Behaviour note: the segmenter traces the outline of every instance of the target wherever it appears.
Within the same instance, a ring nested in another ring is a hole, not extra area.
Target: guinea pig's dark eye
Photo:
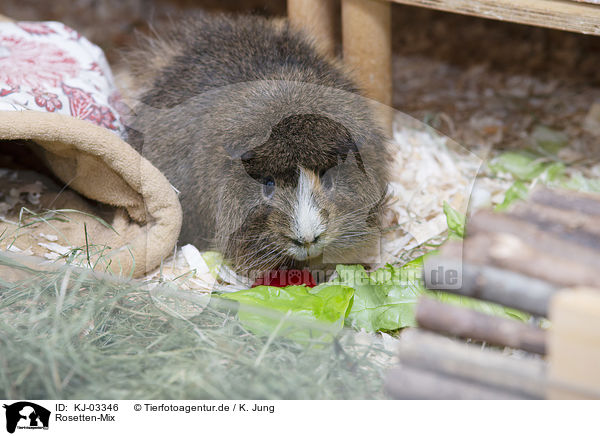
[[[335,170],[332,169],[328,170],[322,170],[319,172],[319,176],[321,183],[322,186],[326,189],[331,189],[333,185],[333,175],[334,171]]]
[[[270,177],[265,177],[263,180],[263,195],[268,199],[270,199],[273,195],[275,191],[275,182],[273,178],[274,177],[268,176]]]

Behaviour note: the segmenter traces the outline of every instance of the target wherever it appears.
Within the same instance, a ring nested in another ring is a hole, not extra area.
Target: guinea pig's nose
[[[296,239],[292,239],[292,242],[296,245],[300,247],[307,247],[313,244],[317,243],[321,235],[322,234],[317,234],[319,235],[313,235],[307,238],[308,237],[299,237]]]

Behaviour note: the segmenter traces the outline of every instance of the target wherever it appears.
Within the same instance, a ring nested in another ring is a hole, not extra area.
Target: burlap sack
[[[173,251],[181,225],[181,208],[175,192],[164,176],[125,141],[125,131],[118,109],[118,95],[109,69],[101,50],[73,30],[59,23],[20,23],[0,20],[0,250],[17,255],[37,256],[50,262],[68,262],[123,274],[139,276],[153,269]]]

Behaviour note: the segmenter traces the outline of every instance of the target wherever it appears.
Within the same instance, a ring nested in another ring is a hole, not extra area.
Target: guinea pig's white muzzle
[[[314,193],[318,186],[318,178],[312,173],[302,169],[299,177],[293,211],[293,216],[291,222],[291,231],[294,236],[289,251],[292,256],[298,260],[303,260],[318,256],[323,252],[324,244],[321,237],[326,229],[326,225],[321,216],[320,209],[317,204]]]
[[[320,240],[317,238],[310,242],[304,242],[301,240],[292,240],[293,245],[289,249],[290,253],[295,259],[299,260],[303,260],[319,256],[323,251],[323,245]]]

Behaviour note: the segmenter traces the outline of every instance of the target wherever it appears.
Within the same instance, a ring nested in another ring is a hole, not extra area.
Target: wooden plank
[[[546,332],[541,329],[530,324],[511,319],[503,318],[456,306],[442,303],[434,299],[421,297],[416,308],[416,320],[419,327],[449,335],[462,337],[485,342],[489,344],[505,346],[524,350],[532,353],[545,354],[546,346]]]
[[[600,399],[600,292],[596,289],[574,288],[559,293],[554,296],[551,303],[549,315],[552,324],[548,336],[549,383],[548,397],[554,399]]]
[[[396,3],[423,7],[474,16],[498,20],[551,28],[587,34],[600,35],[600,7],[596,5],[574,2],[566,0],[389,0]]]
[[[323,53],[331,56],[335,55],[336,35],[335,36],[338,7],[337,0],[288,0],[287,5],[288,17],[292,25],[305,31],[313,37],[319,48]]]
[[[391,106],[392,98],[391,59],[391,7],[389,3],[383,1],[369,0],[342,0],[342,30],[344,57],[344,61],[356,74],[359,84],[363,89],[367,97],[377,100],[387,106]]]

